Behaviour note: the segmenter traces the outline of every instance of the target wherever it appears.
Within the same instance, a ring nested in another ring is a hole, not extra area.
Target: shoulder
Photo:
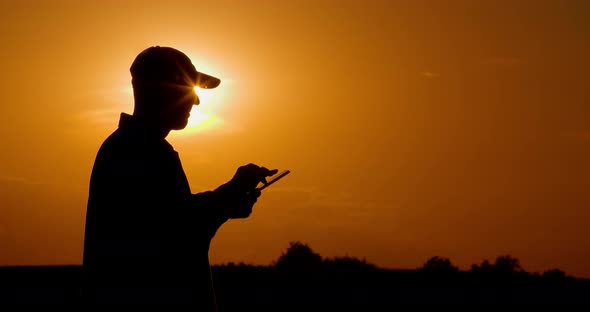
[[[99,148],[96,158],[96,162],[105,162],[113,165],[117,163],[121,163],[127,166],[143,166],[153,164],[154,162],[161,163],[174,158],[178,158],[178,154],[171,145],[166,140],[149,137],[133,131],[129,131],[119,128],[106,138]]]
[[[121,133],[120,129],[117,129],[106,138],[101,145],[99,149],[97,154],[97,158],[111,154],[115,153],[125,147],[128,143],[124,142],[126,141],[123,134]]]

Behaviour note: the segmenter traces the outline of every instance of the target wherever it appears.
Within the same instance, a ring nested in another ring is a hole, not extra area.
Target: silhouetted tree
[[[487,272],[491,270],[492,268],[492,266],[487,259],[486,259],[482,261],[481,265],[473,264],[471,268],[471,272],[480,273]]]
[[[523,285],[532,281],[535,277],[523,270],[518,259],[508,255],[504,255],[496,258],[495,262],[491,265],[486,259],[480,266],[474,265],[472,267],[472,271],[475,275],[476,279],[480,282],[503,287],[514,287],[518,285]]]
[[[564,271],[557,269],[552,269],[544,272],[542,275],[543,280],[551,282],[558,282],[566,280],[567,277]]]
[[[516,273],[525,273],[520,264],[519,260],[509,255],[497,256],[494,264],[490,264],[488,260],[484,260],[480,265],[472,265],[471,271],[481,273],[507,274]]]
[[[509,255],[498,256],[494,264],[494,270],[499,273],[505,273],[524,272],[520,264],[520,261],[516,258],[512,257]]]
[[[455,273],[459,271],[458,267],[452,265],[450,260],[447,258],[443,258],[436,256],[434,256],[427,261],[420,270],[425,272],[434,273]]]
[[[274,264],[275,268],[280,271],[295,272],[305,272],[316,271],[320,269],[322,264],[322,257],[311,249],[307,244],[296,241],[294,242],[290,242],[290,246],[278,259]]]
[[[353,257],[346,256],[344,257],[337,257],[324,259],[323,264],[327,267],[333,270],[354,271],[363,271],[376,269],[375,265],[367,263],[365,259],[361,260]]]

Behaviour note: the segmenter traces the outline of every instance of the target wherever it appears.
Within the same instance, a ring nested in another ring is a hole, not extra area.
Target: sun
[[[194,132],[212,128],[220,124],[221,120],[215,115],[216,103],[218,98],[219,88],[213,89],[202,89],[198,87],[194,87],[195,91],[200,99],[200,104],[192,107],[187,127],[184,129],[188,132]]]
[[[213,99],[215,95],[219,90],[218,88],[212,89],[204,89],[200,88],[197,86],[195,86],[194,89],[197,94],[198,95],[201,102],[201,104],[199,105],[208,103]]]

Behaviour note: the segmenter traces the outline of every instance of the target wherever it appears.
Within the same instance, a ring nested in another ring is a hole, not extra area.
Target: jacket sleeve
[[[196,194],[192,194],[189,203],[190,207],[188,208],[198,213],[198,217],[204,222],[200,224],[207,232],[207,236],[211,239],[215,234],[218,228],[229,219],[246,218],[251,214],[253,206],[257,198],[247,194],[242,194],[230,181],[211,191],[202,192]]]
[[[194,194],[191,194],[188,200],[186,209],[190,211],[189,214],[192,214],[197,221],[204,234],[209,240],[212,239],[219,227],[225,223],[228,219],[226,211],[227,211],[226,205],[224,202],[222,194],[216,190],[214,191],[207,191]]]

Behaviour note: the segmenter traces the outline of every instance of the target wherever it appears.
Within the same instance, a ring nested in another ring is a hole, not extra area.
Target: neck
[[[160,120],[152,115],[147,115],[135,112],[134,111],[133,118],[133,122],[143,129],[143,131],[152,136],[164,139],[167,137],[171,130],[167,127],[162,124],[161,120]]]

